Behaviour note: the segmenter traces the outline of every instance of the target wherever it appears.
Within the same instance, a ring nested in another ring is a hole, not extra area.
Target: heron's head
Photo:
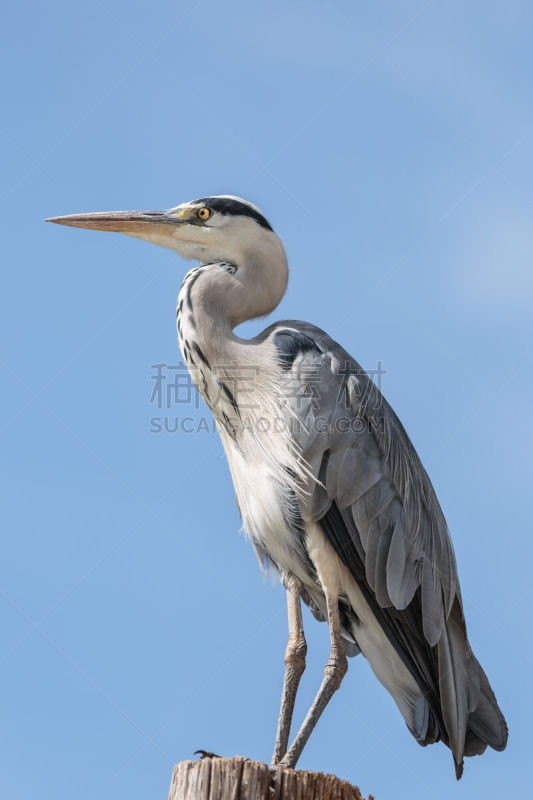
[[[203,198],[161,211],[127,211],[88,213],[51,218],[47,221],[67,226],[122,233],[174,250],[185,259],[194,259],[204,263],[224,260],[239,266],[257,251],[279,248],[280,241],[267,220],[256,206],[239,197],[224,195]]]

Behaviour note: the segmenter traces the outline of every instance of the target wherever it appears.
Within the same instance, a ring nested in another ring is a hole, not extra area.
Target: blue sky
[[[185,416],[200,421],[206,409],[182,402],[162,411],[150,401],[155,363],[177,364],[174,304],[186,265],[171,253],[133,240],[43,224],[43,218],[64,213],[125,208],[165,208],[205,194],[238,193],[259,204],[285,242],[292,269],[290,286],[276,317],[308,319],[326,329],[369,370],[383,362],[383,391],[398,412],[430,473],[453,534],[472,646],[487,671],[510,725],[509,749],[467,761],[463,781],[456,785],[450,753],[440,744],[423,750],[412,740],[394,704],[361,657],[351,661],[348,675],[309,742],[299,766],[336,773],[382,800],[400,793],[413,799],[523,795],[529,776],[533,654],[531,639],[532,330],[533,248],[533,106],[531,102],[531,4],[524,2],[398,2],[184,3],[105,0],[91,3],[5,3],[3,24],[2,151],[3,342],[2,481],[4,517],[0,590],[1,638],[0,795],[11,800],[71,798],[74,785],[80,800],[165,798],[173,764],[201,748],[268,761],[273,746],[286,633],[284,596],[276,580],[262,581],[254,554],[243,537],[221,445],[213,433],[179,429]],[[310,653],[295,714],[299,721],[318,686],[328,651],[327,629],[304,614]],[[153,432],[152,416],[178,417],[178,432]],[[254,321],[241,330],[251,336],[265,324]]]

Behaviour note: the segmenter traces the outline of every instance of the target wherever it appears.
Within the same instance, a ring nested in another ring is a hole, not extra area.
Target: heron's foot
[[[271,768],[287,768],[294,769],[298,760],[299,756],[294,757],[290,758],[286,755],[276,764],[271,766]]]
[[[193,752],[194,755],[198,754],[200,756],[200,760],[203,760],[207,758],[218,758],[222,757],[212,752],[200,749]]]
[[[271,759],[270,766],[271,769],[275,769],[276,767],[283,766],[281,762],[282,762],[282,758],[285,756],[285,752],[281,754],[276,751],[278,750],[275,750],[273,754]]]

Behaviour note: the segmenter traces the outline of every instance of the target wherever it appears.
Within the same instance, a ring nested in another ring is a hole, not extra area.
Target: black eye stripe
[[[208,197],[197,200],[196,202],[203,204],[212,211],[218,212],[226,215],[235,216],[247,216],[253,219],[263,227],[272,231],[272,227],[263,215],[255,209],[246,204],[241,201],[230,198],[212,197]]]

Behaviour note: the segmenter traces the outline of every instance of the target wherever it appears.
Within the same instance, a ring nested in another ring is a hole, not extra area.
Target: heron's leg
[[[289,625],[289,638],[285,653],[285,671],[281,702],[274,753],[272,759],[272,766],[278,764],[287,751],[290,730],[297,691],[301,677],[305,669],[305,659],[307,648],[303,626],[300,597],[301,583],[292,577],[286,587],[287,593],[288,621]]]
[[[331,648],[329,660],[325,667],[323,680],[316,696],[299,730],[290,747],[280,762],[282,766],[294,767],[298,760],[305,745],[317,722],[332,696],[339,687],[347,670],[347,661],[342,643],[337,592],[332,593],[325,588],[325,594],[327,605],[328,618],[331,640]]]

